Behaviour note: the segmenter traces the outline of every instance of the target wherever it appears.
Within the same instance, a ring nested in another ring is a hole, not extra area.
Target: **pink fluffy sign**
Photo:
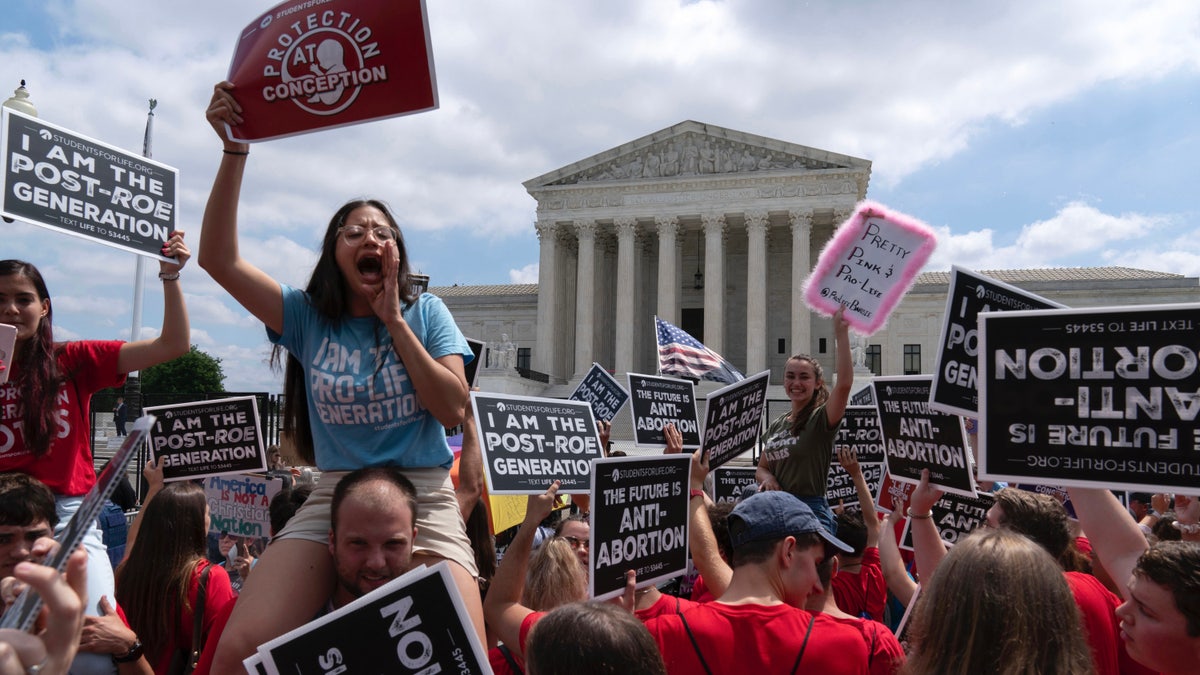
[[[842,304],[847,308],[844,316],[854,330],[863,335],[871,335],[878,331],[914,281],[916,276],[936,247],[936,235],[929,226],[909,216],[893,211],[873,202],[865,201],[859,204],[851,216],[842,224],[820,254],[817,264],[805,286],[805,300],[813,310],[832,316]]]

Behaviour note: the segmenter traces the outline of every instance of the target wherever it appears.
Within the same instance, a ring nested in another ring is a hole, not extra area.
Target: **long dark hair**
[[[18,371],[15,383],[19,400],[23,406],[22,418],[25,447],[36,457],[44,456],[48,452],[55,433],[55,408],[58,392],[68,378],[59,371],[57,360],[58,347],[53,341],[53,311],[49,293],[43,277],[33,264],[21,260],[10,259],[0,261],[0,277],[19,275],[31,280],[40,301],[44,301],[48,312],[42,318],[34,335],[17,346],[13,359]]]
[[[191,481],[179,481],[168,484],[145,505],[138,534],[125,560],[116,571],[116,598],[125,610],[129,623],[145,646],[149,661],[156,664],[163,655],[163,650],[171,643],[184,613],[191,610],[189,588],[196,568],[206,556],[207,534],[205,525],[206,501],[203,488]]]
[[[305,290],[312,305],[323,318],[335,325],[341,322],[348,312],[348,297],[352,293],[336,262],[336,250],[340,230],[346,218],[356,209],[367,206],[379,209],[395,232],[399,258],[398,275],[398,288],[401,302],[407,307],[417,300],[409,281],[410,265],[402,233],[387,205],[377,199],[356,199],[345,203],[331,218],[324,236],[321,253]],[[283,417],[280,430],[291,438],[296,448],[296,455],[310,465],[316,464],[307,401],[307,378],[303,365],[292,354],[286,354]],[[271,365],[278,368],[283,361],[286,351],[280,345],[272,349]]]
[[[810,363],[814,373],[814,390],[808,404],[793,416],[790,432],[793,436],[797,435],[805,428],[807,420],[815,409],[828,401],[830,392],[824,380],[823,369],[819,362],[813,357],[807,354],[796,354],[788,358],[788,362],[795,360]]]

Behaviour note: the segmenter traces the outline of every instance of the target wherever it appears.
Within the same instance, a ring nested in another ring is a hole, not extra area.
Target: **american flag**
[[[659,360],[659,370],[661,374],[731,383],[744,379],[744,375],[722,357],[676,326],[655,316]]]

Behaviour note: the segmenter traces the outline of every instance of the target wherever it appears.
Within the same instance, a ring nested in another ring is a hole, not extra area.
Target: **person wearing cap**
[[[817,568],[827,556],[851,549],[824,528],[808,506],[788,492],[774,491],[757,493],[737,505],[729,516],[729,536],[732,549],[732,574],[718,599],[678,614],[663,615],[645,623],[658,644],[669,674],[753,672],[757,675],[798,672],[843,673],[867,673],[868,649],[859,631],[819,614],[800,609],[809,595],[822,590]]]

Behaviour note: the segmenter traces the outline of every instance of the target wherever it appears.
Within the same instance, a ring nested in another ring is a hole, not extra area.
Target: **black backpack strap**
[[[519,675],[524,675],[524,671],[518,664],[508,648],[502,644],[498,646],[498,648],[513,672]]]
[[[681,620],[690,641],[706,674],[708,675],[712,675],[712,672],[702,654],[698,644],[683,614],[679,614]]]
[[[810,621],[804,639],[791,672],[793,675],[797,672],[812,632],[815,621],[815,614],[810,619]]]

